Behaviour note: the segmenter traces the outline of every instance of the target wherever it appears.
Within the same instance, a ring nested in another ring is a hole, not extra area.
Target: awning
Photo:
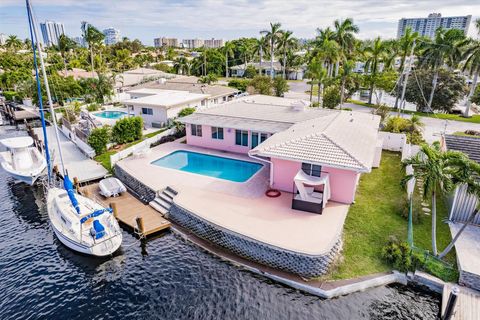
[[[308,188],[308,186],[324,186],[322,196],[322,205],[324,209],[327,202],[330,198],[331,194],[329,180],[329,174],[325,174],[320,177],[311,176],[306,174],[303,170],[299,170],[296,175],[294,179],[295,184],[302,200],[311,202],[315,202],[319,198],[315,197],[313,188]]]

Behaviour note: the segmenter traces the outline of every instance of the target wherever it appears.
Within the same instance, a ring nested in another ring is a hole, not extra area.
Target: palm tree
[[[439,69],[445,64],[451,67],[455,67],[460,59],[462,54],[461,47],[465,45],[465,36],[462,30],[452,29],[447,30],[442,28],[436,30],[435,39],[431,42],[425,43],[425,48],[422,54],[423,63],[431,67],[434,73],[432,83],[432,90],[431,90],[427,106],[430,111],[434,95],[438,80],[439,73]]]
[[[75,47],[75,43],[69,38],[65,35],[63,34],[59,36],[58,47],[59,51],[64,63],[65,72],[65,76],[67,76],[67,69],[66,56],[66,52],[74,48]]]
[[[346,81],[352,76],[354,68],[355,68],[355,62],[352,60],[348,60],[343,63],[342,69],[340,74],[341,78],[340,99],[340,109],[342,109],[344,100],[345,98],[345,89]]]
[[[234,56],[234,52],[233,50],[235,46],[233,42],[229,41],[227,41],[224,46],[223,49],[223,51],[225,55],[225,75],[227,79],[229,76],[229,62],[228,64],[229,58],[230,58]]]
[[[437,214],[436,198],[440,195],[446,195],[454,189],[457,181],[457,173],[459,169],[463,167],[468,159],[463,153],[454,151],[442,151],[438,142],[431,145],[423,144],[419,153],[413,157],[402,162],[404,167],[411,165],[414,171],[413,174],[407,174],[401,183],[404,185],[413,178],[422,183],[424,200],[431,199],[432,209],[432,253],[437,256],[436,230]]]
[[[335,30],[333,39],[338,43],[345,57],[350,57],[354,49],[355,45],[355,36],[359,31],[358,26],[353,23],[353,19],[349,18],[343,21],[339,20],[335,20],[334,25]],[[337,61],[335,67],[335,75],[339,74],[338,73],[339,65],[339,61]]]
[[[317,59],[319,58],[314,58],[309,64],[307,68],[307,72],[306,76],[311,79],[310,84],[311,88],[310,89],[310,101],[314,100],[313,99],[313,87],[316,82],[318,84],[317,101],[319,106],[321,106],[321,100],[323,85],[323,83],[327,75],[327,72],[323,66],[323,62]]]
[[[260,31],[261,34],[265,36],[265,38],[269,41],[270,53],[270,73],[272,80],[274,77],[274,67],[273,67],[275,51],[277,43],[281,33],[281,24],[279,23],[270,23],[270,30],[264,30]]]
[[[93,76],[95,71],[94,68],[94,47],[100,45],[103,40],[105,37],[98,29],[91,25],[88,25],[85,29],[84,27],[85,32],[84,36],[85,40],[88,44],[88,46],[90,50],[91,66],[92,70],[92,74]]]
[[[464,59],[466,59],[463,70],[468,70],[473,77],[473,82],[466,100],[466,107],[464,115],[465,117],[469,117],[471,103],[471,99],[475,91],[478,82],[478,78],[480,71],[480,40],[475,40],[477,41],[472,41],[471,45],[467,48],[464,54]],[[475,24],[477,29],[478,35],[480,35],[480,19],[477,19]]]
[[[17,50],[21,48],[22,46],[22,42],[18,37],[14,35],[10,35],[7,39],[5,43],[5,46],[9,49]]]
[[[369,73],[370,90],[369,97],[369,104],[373,103],[372,102],[373,92],[375,88],[375,79],[379,71],[380,64],[388,59],[388,45],[378,37],[371,44],[364,49],[364,53],[366,58],[365,67],[365,71]]]
[[[334,32],[329,28],[322,30],[317,28],[318,35],[315,41],[315,47],[311,55],[318,57],[324,61],[324,65],[327,69],[327,73],[328,77],[333,76],[333,67],[336,62],[344,59],[345,58],[339,44],[334,40]]]
[[[286,77],[286,70],[287,54],[290,49],[294,48],[297,43],[296,39],[292,37],[293,33],[294,32],[288,31],[282,31],[278,39],[278,45],[279,49],[283,52],[283,79],[287,78]]]
[[[174,67],[178,74],[182,74],[183,75],[188,73],[189,76],[189,74],[187,66],[188,60],[184,57],[178,57],[174,62]]]
[[[254,54],[259,56],[259,74],[262,75],[263,73],[263,59],[264,53],[268,46],[268,39],[264,38],[266,37],[262,37],[259,39],[254,39],[256,40],[255,43],[253,50],[254,50]]]
[[[398,107],[398,103],[400,95],[401,86],[404,80],[405,75],[403,71],[407,57],[411,54],[412,48],[414,48],[415,42],[418,40],[419,36],[418,32],[412,32],[412,30],[409,26],[405,31],[404,35],[398,40],[398,52],[400,56],[400,64],[399,68],[400,72],[402,72],[400,81],[397,87],[397,93],[394,107],[395,109]]]

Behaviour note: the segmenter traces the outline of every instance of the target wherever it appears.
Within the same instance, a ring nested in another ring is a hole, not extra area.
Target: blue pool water
[[[165,156],[152,162],[152,164],[166,168],[175,169],[188,172],[222,179],[237,182],[245,182],[262,168],[262,164],[252,162],[233,159],[182,150],[179,150]]]
[[[95,115],[95,116],[107,119],[118,119],[123,117],[127,115],[127,113],[122,111],[103,111],[94,113],[92,114]]]

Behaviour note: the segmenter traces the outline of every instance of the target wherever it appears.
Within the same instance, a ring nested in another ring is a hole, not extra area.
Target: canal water
[[[144,245],[128,232],[124,232],[124,241],[122,249],[110,259],[97,259],[79,255],[64,247],[55,237],[49,224],[42,189],[16,183],[0,169],[0,319],[435,319],[439,311],[440,296],[419,288],[406,287],[398,285],[376,288],[330,300],[324,300],[273,282],[227,263],[170,233],[150,240]],[[20,134],[0,128],[0,137]]]

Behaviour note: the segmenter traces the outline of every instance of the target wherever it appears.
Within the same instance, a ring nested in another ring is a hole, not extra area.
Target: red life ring
[[[265,193],[266,196],[268,197],[275,198],[280,196],[281,194],[281,192],[279,190],[275,189],[268,189]]]

